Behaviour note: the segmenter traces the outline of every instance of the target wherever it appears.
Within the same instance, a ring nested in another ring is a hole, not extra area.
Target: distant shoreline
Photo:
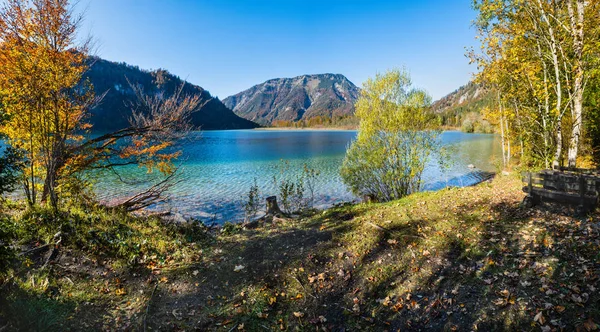
[[[298,127],[300,128],[292,127],[258,127],[260,128],[255,128],[252,130],[265,131],[282,131],[305,130],[312,130],[333,131],[354,131],[358,130],[358,127]]]

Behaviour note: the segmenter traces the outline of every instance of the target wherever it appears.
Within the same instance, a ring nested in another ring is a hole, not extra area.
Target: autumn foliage
[[[526,163],[533,166],[576,166],[587,140],[594,140],[598,109],[597,104],[597,66],[600,53],[598,46],[600,19],[598,1],[571,0],[561,1],[486,0],[473,2],[479,14],[475,24],[481,44],[481,51],[472,50],[470,56],[480,70],[475,79],[489,88],[495,96],[496,104],[485,112],[489,120],[498,126],[502,137],[504,163],[508,164],[512,155],[519,154]]]
[[[68,0],[9,0],[0,9],[0,97],[7,119],[0,128],[0,132],[6,136],[10,145],[25,152],[26,165],[23,169],[23,182],[28,204],[35,205],[38,201],[50,203],[55,209],[58,205],[60,195],[76,194],[87,186],[80,175],[89,169],[110,168],[135,163],[147,167],[149,171],[157,169],[166,174],[173,172],[171,161],[178,156],[178,151],[168,150],[180,136],[178,132],[185,131],[190,114],[199,107],[200,98],[183,96],[181,87],[172,97],[159,94],[149,96],[132,81],[130,86],[135,92],[139,102],[130,106],[135,110],[129,127],[115,132],[92,138],[88,134],[91,127],[86,121],[89,116],[89,111],[102,97],[95,95],[93,88],[83,77],[90,65],[90,39],[81,39],[78,35],[78,29],[82,21],[82,16],[74,14]]]

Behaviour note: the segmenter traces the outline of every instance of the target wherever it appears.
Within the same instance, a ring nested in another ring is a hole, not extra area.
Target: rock
[[[259,220],[259,219],[249,222],[247,222],[242,225],[244,229],[254,229],[258,227],[260,223]]]
[[[474,169],[476,167],[472,164],[469,164],[467,167],[471,169]]]

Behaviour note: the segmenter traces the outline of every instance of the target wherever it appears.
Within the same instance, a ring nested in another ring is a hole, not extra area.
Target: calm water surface
[[[347,189],[338,175],[347,146],[356,136],[356,131],[329,131],[309,130],[287,131],[252,130],[235,130],[231,131],[207,131],[194,134],[194,138],[184,143],[182,161],[182,181],[172,189],[172,198],[167,207],[184,215],[205,220],[213,219],[219,222],[243,220],[243,205],[249,189],[255,178],[260,188],[262,197],[276,194],[272,176],[280,175],[281,160],[289,161],[289,170],[286,175],[293,178],[301,172],[305,164],[321,172],[316,182],[316,207],[323,208],[342,202],[356,199]],[[493,160],[500,158],[500,145],[495,135],[471,134],[449,131],[442,134],[442,143],[453,147],[451,170],[442,173],[434,159],[427,167],[424,177],[426,190],[435,190],[448,185],[463,186],[478,182],[480,177],[477,171],[494,171]],[[133,193],[139,187],[132,184],[124,184],[110,174],[105,174],[98,184],[97,193],[103,200]],[[145,169],[129,167],[122,170],[126,177],[143,174]],[[477,169],[468,169],[469,164],[475,165]]]

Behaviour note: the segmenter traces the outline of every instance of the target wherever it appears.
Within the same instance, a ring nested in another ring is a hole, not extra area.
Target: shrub
[[[461,126],[461,131],[465,132],[466,133],[473,133],[475,129],[475,127],[472,119],[470,118],[466,118],[463,122]]]
[[[439,132],[434,130],[435,118],[428,108],[431,99],[425,91],[413,88],[409,75],[405,70],[392,70],[368,80],[365,84],[356,105],[356,114],[360,121],[358,136],[349,148],[341,169],[342,179],[356,195],[373,197],[380,201],[387,201],[400,198],[421,189],[421,177],[426,164],[431,154],[441,148],[438,140]]]
[[[296,213],[302,213],[314,207],[315,189],[316,180],[321,173],[305,164],[301,173],[294,178],[289,177],[289,161],[282,161],[279,167],[279,176],[274,176],[273,181],[278,192],[277,194],[282,211],[287,214]]]
[[[260,204],[259,199],[259,190],[256,178],[255,178],[252,186],[250,187],[247,198],[247,201],[244,207],[245,215],[245,221],[248,222],[255,218],[258,212]]]
[[[14,225],[11,220],[5,217],[0,216],[0,280],[5,276],[11,266],[10,262],[15,256],[15,252],[11,245],[15,238],[15,232]]]

